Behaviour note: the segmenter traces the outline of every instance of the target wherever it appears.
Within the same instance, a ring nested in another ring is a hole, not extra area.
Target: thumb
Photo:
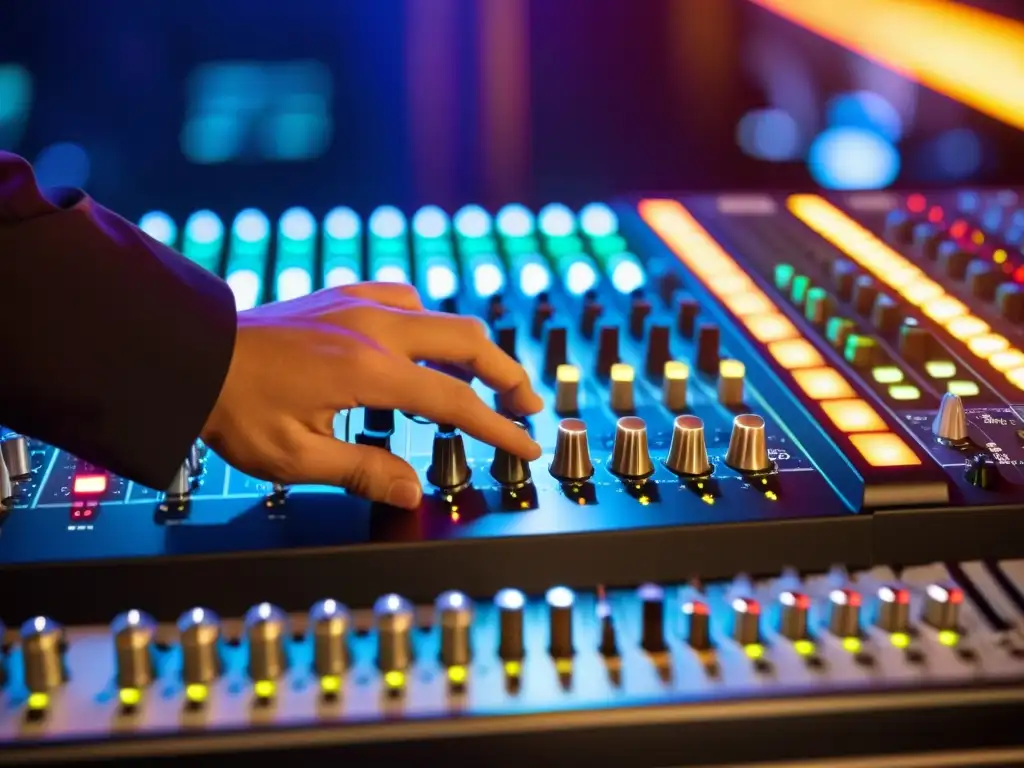
[[[303,466],[304,479],[309,483],[344,487],[351,492],[370,500],[389,504],[396,507],[413,510],[419,506],[423,493],[420,481],[414,469],[406,462],[386,450],[372,446],[356,445],[325,436],[311,436]]]

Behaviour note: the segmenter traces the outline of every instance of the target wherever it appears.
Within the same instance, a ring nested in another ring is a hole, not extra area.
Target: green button
[[[904,377],[904,373],[896,366],[878,366],[873,369],[872,376],[877,383],[884,384],[895,384],[903,381]]]
[[[810,278],[800,275],[793,278],[791,282],[790,291],[791,300],[798,306],[802,306],[806,299],[807,294],[811,287],[811,283]]]
[[[831,313],[831,300],[828,294],[823,288],[817,287],[813,287],[807,292],[805,306],[805,316],[808,321],[816,325],[821,325],[825,323]]]
[[[774,280],[776,288],[783,292],[788,292],[792,280],[795,274],[795,270],[793,266],[788,264],[777,264],[774,270]]]
[[[953,362],[944,360],[934,360],[925,362],[925,369],[930,376],[936,379],[951,379],[956,373],[956,367]]]
[[[829,342],[834,348],[839,349],[844,348],[847,338],[854,328],[854,323],[847,319],[839,317],[833,317],[828,322],[826,326],[826,336]]]
[[[876,344],[874,339],[858,334],[850,334],[846,340],[844,348],[844,357],[850,364],[858,366],[866,365],[870,364],[875,354]]]
[[[977,396],[980,392],[980,388],[977,382],[961,380],[948,381],[947,387],[947,391],[951,394],[963,397]]]
[[[891,385],[889,389],[889,394],[892,399],[900,401],[910,401],[919,399],[921,395],[920,391],[916,386],[908,384]]]

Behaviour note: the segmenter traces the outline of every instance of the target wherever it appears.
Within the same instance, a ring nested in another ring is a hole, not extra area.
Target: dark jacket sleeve
[[[86,461],[150,487],[166,489],[201,430],[218,397],[233,354],[237,315],[232,294],[226,284],[76,190],[41,190],[27,161],[0,151],[0,386],[0,424],[60,447]]]

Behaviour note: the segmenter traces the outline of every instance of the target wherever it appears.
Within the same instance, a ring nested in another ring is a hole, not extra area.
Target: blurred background
[[[251,206],[279,210],[296,204],[318,209],[341,203],[364,209],[387,202],[407,208],[430,202],[452,209],[467,202],[493,206],[513,200],[536,204],[555,200],[576,204],[625,192],[738,188],[869,188],[1018,183],[1024,178],[1024,133],[911,81],[744,0],[96,0],[71,2],[4,2],[0,19],[0,145],[32,160],[43,183],[84,186],[101,201],[130,217],[155,207],[180,215],[201,206],[230,210]],[[975,2],[1007,17],[1024,18],[1024,2]]]

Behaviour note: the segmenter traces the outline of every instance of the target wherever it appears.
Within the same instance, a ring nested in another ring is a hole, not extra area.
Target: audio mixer
[[[440,208],[312,211],[148,213],[138,222],[147,233],[228,280],[240,309],[366,279],[413,283],[430,309],[479,316],[501,347],[522,362],[545,400],[546,408],[523,423],[545,452],[528,464],[412,414],[355,410],[337,415],[336,436],[393,451],[416,467],[428,492],[414,514],[371,504],[332,487],[278,487],[243,475],[197,442],[169,489],[146,489],[24,435],[7,434],[0,445],[2,619],[8,622],[5,685],[0,691],[0,743],[22,743],[21,757],[87,753],[103,759],[185,750],[304,747],[403,750],[451,738],[466,748],[522,754],[514,735],[527,733],[558,750],[566,733],[588,733],[588,748],[603,759],[643,742],[655,762],[680,764],[677,739],[694,728],[732,762],[763,758],[728,735],[740,724],[752,734],[780,733],[814,719],[828,749],[972,747],[941,724],[984,721],[992,744],[1004,718],[1020,717],[1024,652],[1024,205],[1015,191],[939,193],[755,194],[649,197],[572,207]],[[885,713],[895,706],[920,713],[896,729]],[[781,759],[803,753],[775,736],[771,753]]]

